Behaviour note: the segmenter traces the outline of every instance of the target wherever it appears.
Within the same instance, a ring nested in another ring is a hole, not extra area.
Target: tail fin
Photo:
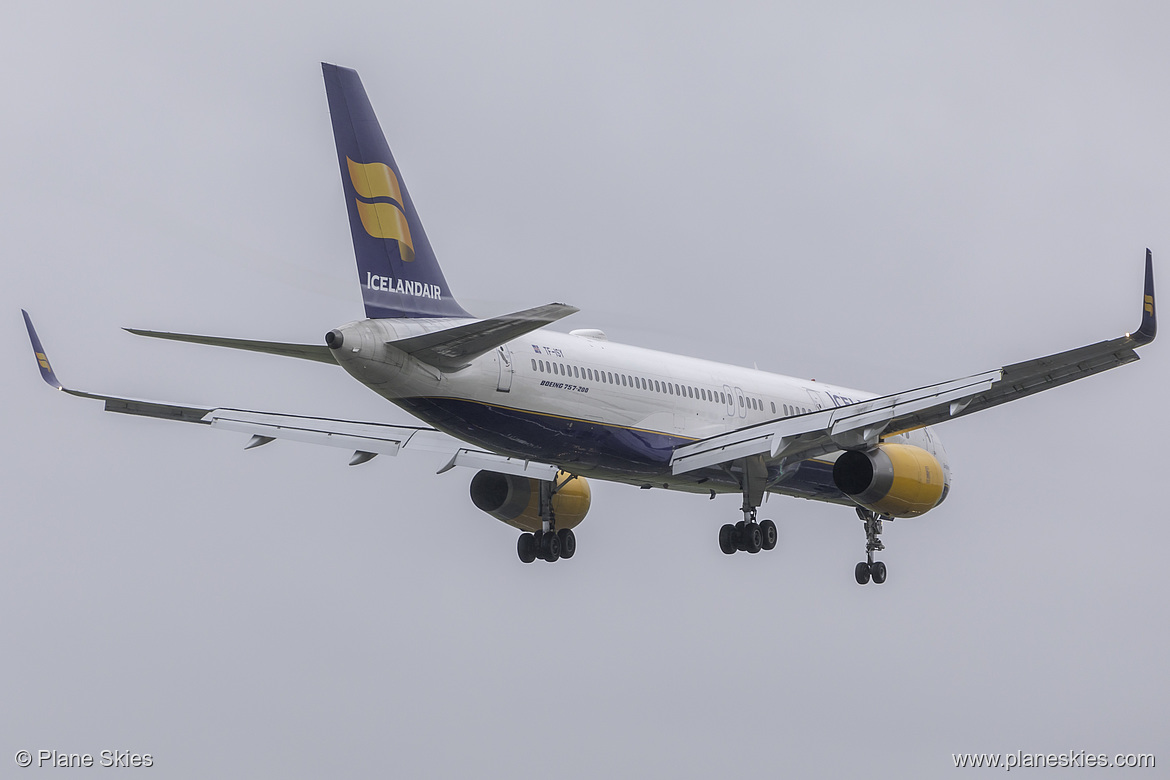
[[[366,314],[370,318],[471,317],[453,298],[359,77],[355,70],[322,63],[325,84]]]

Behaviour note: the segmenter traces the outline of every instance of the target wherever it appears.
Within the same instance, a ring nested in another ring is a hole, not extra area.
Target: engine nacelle
[[[881,444],[869,451],[845,451],[837,460],[833,469],[833,479],[838,488],[864,508],[893,517],[911,517],[921,515],[941,503],[945,494],[946,481],[944,471],[938,461],[930,452],[917,446],[901,444]]]
[[[476,507],[498,519],[523,531],[536,531],[542,528],[539,501],[539,480],[481,470],[473,478],[470,485],[471,498]],[[584,518],[591,504],[591,490],[584,477],[576,477],[563,484],[551,499],[556,528],[575,528]],[[557,485],[570,477],[567,473],[557,471]]]

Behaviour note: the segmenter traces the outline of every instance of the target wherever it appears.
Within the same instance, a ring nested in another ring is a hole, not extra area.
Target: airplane
[[[42,377],[52,387],[78,397],[102,400],[106,411],[189,422],[250,435],[248,450],[281,439],[352,449],[351,465],[415,450],[449,455],[439,474],[461,466],[476,470],[469,483],[473,506],[520,531],[516,549],[521,562],[569,560],[577,552],[575,530],[591,508],[590,479],[709,495],[740,494],[742,519],[719,528],[718,545],[724,554],[775,549],[778,527],[757,514],[766,494],[786,495],[851,507],[864,524],[866,559],[854,566],[857,584],[886,582],[887,566],[876,558],[884,521],[921,516],[945,501],[952,483],[947,451],[933,426],[1138,360],[1135,349],[1154,341],[1156,328],[1152,253],[1146,249],[1142,319],[1139,329],[1121,337],[939,383],[883,395],[612,342],[597,328],[557,332],[544,327],[579,310],[560,302],[484,319],[474,317],[458,304],[442,272],[358,74],[352,69],[321,63],[366,317],[329,330],[320,346],[129,329],[141,336],[273,354],[340,366],[361,383],[425,423],[412,426],[146,401],[67,388],[58,380],[27,312],[22,312]]]

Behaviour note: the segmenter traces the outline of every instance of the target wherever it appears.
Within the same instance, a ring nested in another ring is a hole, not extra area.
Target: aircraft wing
[[[672,473],[680,474],[749,457],[762,456],[767,460],[794,462],[836,450],[870,448],[882,438],[977,412],[1138,360],[1135,348],[1152,342],[1157,334],[1151,252],[1147,249],[1142,321],[1140,329],[1132,334],[958,379],[843,406],[746,427],[677,448],[672,459]]]
[[[553,480],[558,469],[554,465],[508,457],[473,447],[433,428],[282,414],[226,408],[199,407],[97,394],[65,387],[56,376],[27,313],[22,311],[43,379],[52,387],[75,396],[104,401],[106,411],[188,422],[251,435],[247,448],[252,448],[282,439],[353,450],[350,466],[363,463],[379,454],[396,455],[403,450],[415,450],[450,454],[451,458],[439,473],[457,466],[465,466],[544,480]]]

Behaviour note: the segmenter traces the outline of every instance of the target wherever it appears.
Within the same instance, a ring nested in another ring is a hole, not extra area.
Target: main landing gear
[[[517,553],[522,562],[531,563],[538,558],[551,563],[561,559],[570,559],[575,554],[576,546],[575,533],[569,528],[556,529],[552,498],[559,488],[575,477],[570,477],[560,484],[543,480],[539,481],[539,507],[543,528],[532,533],[521,533],[517,543]]]
[[[856,511],[859,517],[863,521],[866,535],[866,561],[860,562],[855,566],[855,580],[860,585],[864,585],[872,581],[876,584],[881,584],[885,582],[887,577],[886,565],[880,561],[874,561],[874,553],[884,549],[884,545],[878,537],[883,532],[883,525],[882,516],[873,511],[858,507]]]
[[[776,548],[778,536],[776,524],[770,520],[757,521],[757,509],[762,503],[768,472],[761,455],[736,461],[733,472],[738,479],[743,496],[743,519],[734,525],[726,524],[721,527],[719,533],[719,545],[722,552],[729,555],[741,550],[752,554]]]
[[[739,551],[755,554],[761,551],[774,549],[778,540],[778,532],[776,524],[771,519],[766,519],[761,522],[756,522],[756,509],[745,511],[745,519],[734,524],[726,524],[721,527],[719,533],[719,545],[722,552],[729,555]]]
[[[523,563],[530,563],[539,558],[551,563],[563,558],[567,559],[573,557],[576,548],[575,533],[570,529],[560,529],[547,531],[539,530],[533,533],[524,533],[520,535],[517,545],[518,556]]]

